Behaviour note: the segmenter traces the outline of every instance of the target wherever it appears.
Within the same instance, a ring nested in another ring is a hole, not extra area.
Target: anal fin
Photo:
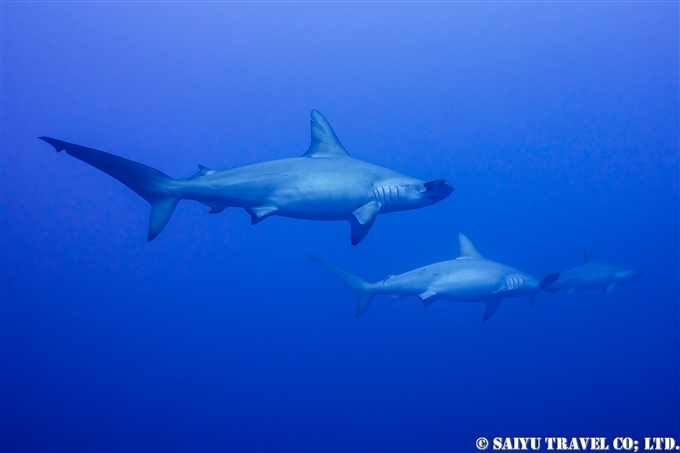
[[[274,214],[278,209],[278,208],[271,206],[258,206],[254,207],[246,208],[246,211],[250,214],[251,218],[251,225],[255,225],[259,223],[268,217]]]
[[[215,214],[223,212],[226,208],[228,206],[212,206],[210,211],[207,213],[211,214]]]

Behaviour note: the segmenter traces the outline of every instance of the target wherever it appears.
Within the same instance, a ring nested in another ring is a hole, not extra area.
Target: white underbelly
[[[313,220],[346,220],[351,216],[353,211],[362,205],[363,200],[356,196],[352,197],[339,194],[321,194],[299,193],[297,194],[276,194],[270,198],[270,202],[278,209],[277,214],[288,217]]]

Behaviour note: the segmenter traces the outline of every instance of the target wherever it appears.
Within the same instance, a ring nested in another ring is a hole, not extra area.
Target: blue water
[[[679,389],[678,226],[678,3],[32,3],[2,3],[2,451],[472,451],[479,436],[574,436],[680,437]],[[198,164],[219,169],[303,154],[309,143],[309,112],[320,109],[352,156],[426,179],[447,178],[457,191],[434,207],[380,216],[362,244],[351,247],[347,222],[316,222],[274,217],[252,227],[245,211],[231,208],[216,216],[196,202],[182,202],[160,237],[147,244],[148,204],[116,180],[36,139],[46,135],[108,151],[152,166],[178,179],[196,173]],[[302,254],[311,252],[370,281],[456,256],[458,231],[467,234],[484,256],[540,276],[581,265],[584,244],[609,264],[644,271],[644,276],[609,293],[541,294],[531,310],[527,298],[507,299],[491,319],[482,323],[483,303],[436,302],[426,310],[415,297],[396,302],[378,296],[363,316],[355,319],[356,298],[348,288]]]

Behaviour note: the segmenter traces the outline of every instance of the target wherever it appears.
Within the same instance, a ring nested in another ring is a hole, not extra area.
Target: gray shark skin
[[[54,147],[57,152],[62,151],[99,169],[121,182],[150,203],[151,211],[147,241],[151,241],[160,234],[172,215],[178,202],[183,199],[198,201],[210,207],[210,213],[218,213],[229,207],[244,208],[250,214],[253,225],[273,215],[310,220],[347,220],[351,226],[351,241],[354,246],[363,239],[372,226],[378,214],[416,209],[434,204],[448,197],[455,190],[445,179],[439,179],[427,182],[398,172],[351,157],[340,142],[327,120],[314,109],[311,113],[311,142],[309,148],[302,156],[263,162],[223,171],[215,171],[199,165],[199,172],[187,179],[174,179],[153,168],[115,155],[48,137],[38,137]]]
[[[553,293],[559,290],[564,290],[568,295],[575,290],[588,290],[603,289],[605,293],[610,293],[616,285],[628,282],[638,277],[643,275],[643,272],[634,271],[616,267],[602,262],[586,247],[584,247],[584,264],[575,268],[560,273],[558,279],[552,284],[548,286],[545,290]]]
[[[356,317],[364,313],[375,295],[390,295],[394,301],[406,296],[418,296],[426,309],[436,300],[444,300],[462,302],[485,302],[486,308],[483,320],[489,319],[495,312],[504,298],[530,295],[532,305],[535,294],[557,280],[559,274],[551,274],[542,280],[512,267],[486,259],[477,250],[470,240],[459,232],[460,255],[454,260],[440,262],[409,271],[399,275],[391,275],[381,281],[370,283],[312,255],[307,254],[311,259],[332,273],[350,287],[358,297]]]

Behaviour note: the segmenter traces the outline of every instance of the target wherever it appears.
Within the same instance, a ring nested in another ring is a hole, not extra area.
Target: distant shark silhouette
[[[643,275],[643,272],[628,270],[609,265],[601,262],[597,258],[590,249],[584,246],[584,264],[575,268],[560,273],[558,279],[552,284],[548,286],[545,290],[553,293],[559,290],[565,290],[568,295],[575,290],[583,290],[604,289],[604,293],[610,293],[617,284],[627,282]]]
[[[325,261],[307,253],[311,259],[335,275],[354,291],[358,298],[356,317],[364,313],[375,295],[391,295],[394,301],[407,296],[418,296],[426,308],[436,300],[445,300],[465,302],[483,302],[487,305],[483,320],[490,318],[495,312],[504,298],[530,295],[532,306],[535,294],[558,279],[559,274],[551,274],[542,280],[512,267],[485,259],[466,236],[459,232],[459,256],[454,260],[440,262],[426,266],[398,275],[391,275],[379,282],[369,283],[360,278],[342,270]]]
[[[455,190],[445,179],[439,179],[428,182],[351,157],[340,142],[327,120],[314,109],[311,113],[311,142],[308,150],[300,157],[282,159],[253,164],[224,171],[214,171],[199,165],[199,172],[187,179],[174,179],[151,167],[111,154],[48,137],[38,137],[54,147],[57,152],[62,151],[99,169],[121,182],[150,203],[151,211],[147,240],[152,241],[164,229],[180,199],[194,200],[211,207],[210,213],[218,213],[229,207],[245,208],[251,217],[251,224],[256,224],[273,215],[310,220],[348,220],[351,226],[351,241],[354,246],[365,237],[379,213],[384,213],[416,209],[434,204],[449,196]]]

